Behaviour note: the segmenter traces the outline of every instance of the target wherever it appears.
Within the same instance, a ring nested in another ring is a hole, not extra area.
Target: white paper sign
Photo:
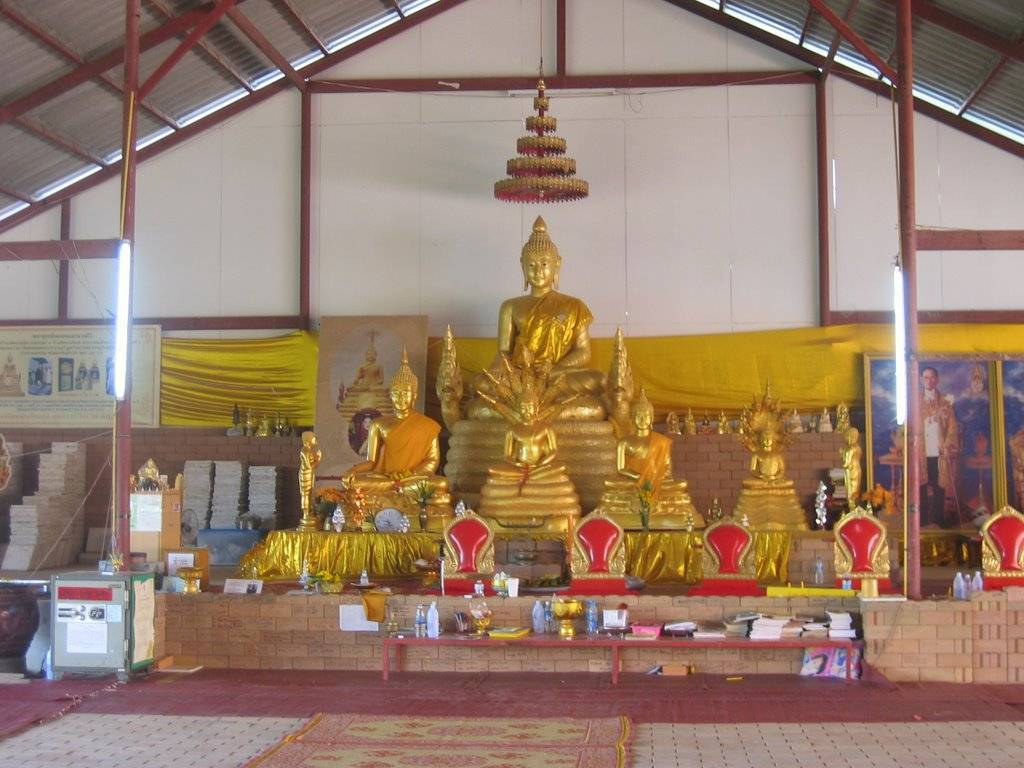
[[[361,603],[352,605],[340,605],[340,629],[344,631],[370,631],[374,632],[379,631],[379,623],[367,620],[364,606]]]
[[[144,494],[131,494],[130,499],[131,530],[142,532],[160,532],[162,528],[162,494],[158,493]]]
[[[194,567],[195,561],[195,557],[194,553],[184,552],[172,552],[167,554],[167,576],[175,576],[179,568],[186,567]]]
[[[262,590],[263,580],[231,579],[225,579],[223,593],[228,594],[260,594]]]
[[[68,622],[66,626],[66,651],[70,654],[94,654],[107,655],[107,623],[91,622]]]

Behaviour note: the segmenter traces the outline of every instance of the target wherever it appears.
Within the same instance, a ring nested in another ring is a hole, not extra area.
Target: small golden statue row
[[[733,434],[733,428],[730,420],[724,411],[720,411],[716,421],[713,425],[706,413],[698,426],[691,409],[687,409],[682,428],[678,414],[674,411],[670,411],[666,417],[666,428],[665,433],[669,435],[688,435]]]
[[[227,431],[229,436],[253,436],[257,437],[288,436],[292,435],[292,428],[288,418],[283,416],[278,412],[272,417],[266,414],[256,417],[251,408],[247,408],[243,422],[237,403],[233,409],[232,421],[233,427]]]

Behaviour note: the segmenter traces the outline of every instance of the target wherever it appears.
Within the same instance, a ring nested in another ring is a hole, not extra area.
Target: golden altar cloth
[[[347,579],[356,577],[365,569],[372,578],[389,578],[418,575],[413,562],[418,559],[435,561],[441,539],[434,533],[312,532],[282,530],[272,532],[244,556],[239,565],[240,573],[247,578],[276,579],[298,579],[305,561],[311,576],[325,571],[336,577]],[[626,572],[650,583],[696,583],[702,579],[700,532],[674,531],[626,532]],[[785,531],[754,532],[757,580],[763,583],[784,583],[787,577],[792,534]],[[495,536],[499,539],[557,540],[566,538],[558,533],[518,533]]]

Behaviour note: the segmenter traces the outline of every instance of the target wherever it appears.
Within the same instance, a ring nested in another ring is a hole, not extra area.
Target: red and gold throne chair
[[[1009,506],[1005,506],[998,512],[992,515],[981,528],[982,544],[982,565],[984,576],[984,589],[998,590],[1006,586],[1024,586],[1024,514]]]
[[[858,507],[843,515],[833,526],[834,546],[834,562],[836,585],[840,586],[844,581],[849,580],[853,588],[859,590],[863,596],[875,596],[880,592],[891,592],[889,549],[886,526],[868,509]]]
[[[467,510],[465,514],[457,517],[446,524],[443,534],[446,553],[445,566],[445,582],[446,592],[452,594],[472,594],[476,580],[484,580],[487,587],[490,588],[490,580],[494,573],[494,534],[487,521],[471,510]]]
[[[577,523],[572,533],[570,564],[572,580],[570,594],[605,595],[626,593],[625,566],[626,561],[624,532],[622,527],[599,507]]]
[[[724,518],[705,528],[702,534],[702,581],[687,592],[693,596],[739,595],[759,596],[765,594],[765,590],[758,586],[756,578],[756,563],[753,533],[744,525],[732,518]]]

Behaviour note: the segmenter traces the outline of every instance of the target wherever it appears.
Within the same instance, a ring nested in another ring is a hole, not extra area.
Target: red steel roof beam
[[[34,200],[29,196],[2,185],[0,185],[0,194],[4,195],[28,204],[33,204]]]
[[[110,259],[117,258],[120,240],[115,239],[63,240],[22,241],[6,242],[0,243],[0,261],[30,261],[84,259]]]
[[[227,14],[247,38],[285,74],[288,78],[300,91],[304,91],[306,87],[305,79],[297,73],[290,63],[248,18],[235,8],[227,8]]]
[[[931,22],[982,46],[990,48],[1009,58],[1024,61],[1024,42],[1015,42],[988,31],[962,18],[940,8],[927,0],[913,0],[913,13],[915,18]],[[895,5],[898,0],[888,0],[890,5]]]
[[[86,82],[100,76],[124,61],[124,47],[122,46],[95,59],[82,64],[72,71],[11,102],[0,107],[0,124],[5,123]],[[202,20],[210,3],[187,12],[140,37],[140,50],[145,51],[163,43],[189,29]],[[7,5],[2,5],[3,10],[9,10]]]
[[[1009,61],[1008,57],[1003,56],[996,61],[987,74],[969,94],[962,103],[957,113],[961,118],[967,110],[971,107],[978,97],[991,83],[995,78],[1003,69]]]
[[[201,49],[225,72],[233,79],[239,82],[250,93],[255,90],[251,85],[245,75],[236,68],[229,59],[218,51],[207,40],[199,39],[196,45]],[[148,4],[166,19],[173,18],[173,13],[159,0],[147,0]]]
[[[808,0],[811,4],[840,34],[844,38],[872,63],[875,68],[893,82],[897,79],[896,71],[859,36],[844,20],[834,13],[824,0]]]
[[[917,250],[939,251],[952,250],[959,251],[970,250],[975,251],[998,250],[1024,250],[1024,230],[977,230],[955,229],[950,230],[917,228]]]
[[[86,162],[103,167],[107,165],[102,158],[79,144],[53,131],[36,119],[25,116],[21,116],[14,121],[21,129],[61,150]]]
[[[826,61],[822,68],[822,74],[826,76],[832,68],[840,46],[841,36],[836,30],[826,58]],[[843,18],[845,22],[849,22],[858,4],[858,0],[850,0]]]
[[[803,48],[815,11],[813,6],[809,6],[809,9],[802,26],[801,31],[797,45]]]
[[[234,4],[236,0],[218,0],[214,9],[206,14],[202,21],[195,25],[187,36],[163,62],[154,70],[143,84],[138,88],[138,98],[145,98],[153,89],[170,71],[200,40],[222,17]]]
[[[277,0],[277,4],[284,9],[285,13],[294,23],[320,50],[326,57],[329,53],[326,43],[302,17],[293,4],[292,0]]]

